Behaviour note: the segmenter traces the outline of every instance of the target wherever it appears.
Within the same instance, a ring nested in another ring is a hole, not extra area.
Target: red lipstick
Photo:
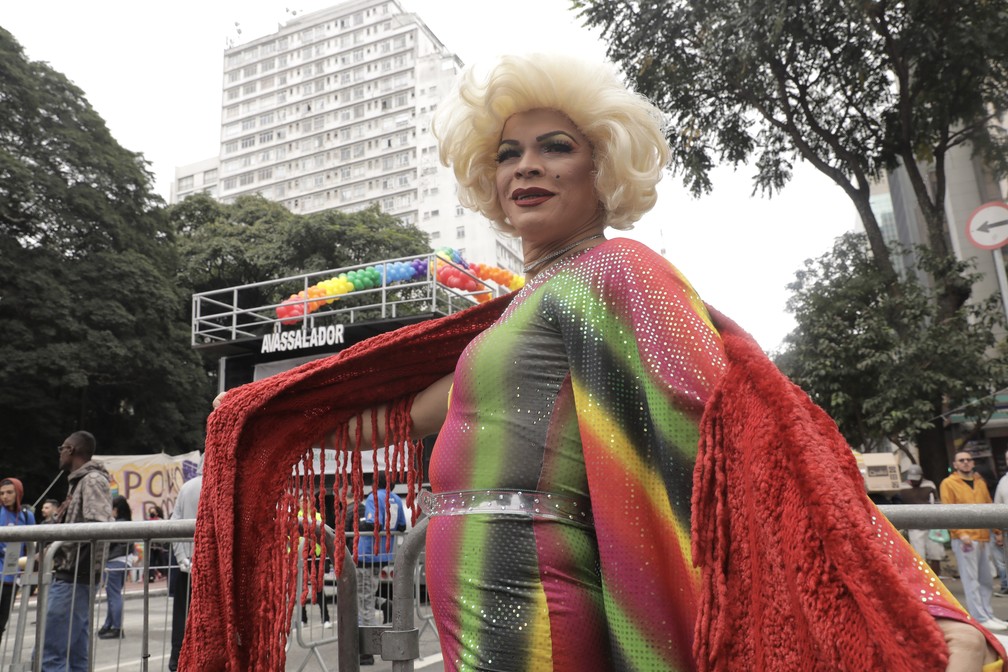
[[[556,194],[555,193],[545,189],[533,187],[534,188],[520,188],[513,191],[511,197],[515,204],[522,207],[530,207],[541,204]]]

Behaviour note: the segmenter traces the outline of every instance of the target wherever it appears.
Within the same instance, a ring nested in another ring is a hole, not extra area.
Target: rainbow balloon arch
[[[468,293],[478,302],[488,301],[493,295],[493,288],[486,283],[491,282],[512,292],[524,286],[524,278],[500,267],[481,264],[469,264],[463,259],[458,251],[451,248],[442,248],[435,251],[434,257],[424,256],[405,262],[399,261],[371,266],[339,274],[293,294],[276,308],[276,315],[284,325],[296,325],[303,317],[339,300],[341,296],[396,284],[413,282],[432,275],[438,283],[446,287]]]

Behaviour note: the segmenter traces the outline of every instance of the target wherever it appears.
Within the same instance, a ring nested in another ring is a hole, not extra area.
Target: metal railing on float
[[[208,348],[235,343],[259,340],[286,327],[311,333],[321,328],[421,316],[428,317],[449,315],[509,291],[507,280],[514,281],[514,275],[498,267],[482,273],[483,265],[471,266],[440,251],[308,273],[196,293],[192,297],[191,345],[197,348]]]

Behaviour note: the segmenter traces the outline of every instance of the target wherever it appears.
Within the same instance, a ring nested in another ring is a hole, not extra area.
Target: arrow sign
[[[1004,226],[1008,225],[1008,219],[995,222],[985,222],[977,227],[977,230],[985,233],[989,233],[991,229],[997,227]]]
[[[994,201],[983,204],[972,213],[967,222],[966,229],[967,236],[974,246],[983,249],[997,249],[1008,244],[1008,204],[1002,201]]]

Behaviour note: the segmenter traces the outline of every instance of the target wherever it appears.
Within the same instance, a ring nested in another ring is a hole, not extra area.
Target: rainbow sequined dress
[[[614,239],[546,269],[521,290],[496,323],[472,341],[457,364],[447,418],[434,449],[430,478],[441,508],[432,516],[427,539],[427,580],[448,670],[668,670],[689,668],[699,579],[690,562],[690,494],[700,415],[725,363],[719,338],[694,290],[668,262],[634,240]]]

